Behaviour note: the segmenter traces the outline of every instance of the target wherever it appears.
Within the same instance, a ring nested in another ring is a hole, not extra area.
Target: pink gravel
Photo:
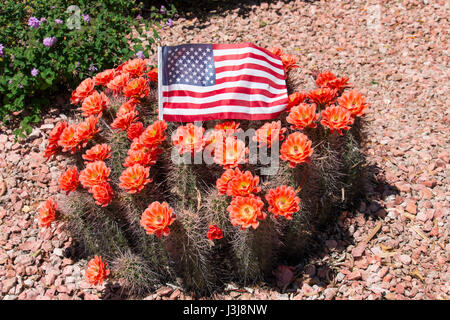
[[[263,47],[280,46],[300,57],[298,73],[313,85],[312,73],[316,70],[328,70],[342,76],[349,76],[352,83],[366,95],[370,105],[366,118],[364,151],[367,158],[367,167],[374,166],[379,170],[365,182],[366,199],[355,212],[344,212],[334,231],[324,235],[322,251],[304,267],[299,267],[295,278],[284,291],[264,286],[240,289],[229,283],[225,294],[214,294],[215,299],[448,299],[450,287],[449,200],[449,143],[450,129],[448,34],[445,28],[450,6],[446,1],[398,1],[392,2],[343,0],[307,2],[300,1],[265,3],[251,6],[247,16],[239,15],[239,7],[221,15],[213,14],[204,22],[190,16],[176,20],[173,27],[164,29],[161,34],[162,44],[199,43],[252,42]],[[106,285],[91,288],[83,279],[87,261],[81,260],[76,262],[66,257],[66,250],[72,243],[61,222],[48,230],[40,230],[37,224],[36,209],[41,200],[58,193],[57,178],[66,165],[63,157],[46,164],[42,156],[48,133],[66,115],[46,116],[43,124],[34,130],[29,138],[15,143],[12,130],[2,127],[0,137],[0,297],[6,300],[21,299],[90,299],[111,298],[104,295]],[[145,299],[192,299],[191,295],[173,286],[166,286]],[[381,229],[366,244],[366,238],[378,222],[382,222]]]

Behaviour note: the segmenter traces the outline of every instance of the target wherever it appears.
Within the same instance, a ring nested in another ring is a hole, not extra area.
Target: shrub
[[[269,278],[272,271],[281,261],[297,262],[313,249],[313,232],[328,222],[339,210],[347,205],[357,190],[362,161],[358,146],[360,118],[367,106],[363,96],[356,91],[346,95],[349,79],[325,72],[318,75],[316,83],[317,88],[304,93],[292,93],[294,87],[287,87],[291,93],[289,107],[277,122],[247,121],[206,122],[201,126],[192,124],[180,125],[157,120],[156,69],[151,69],[147,60],[133,59],[113,70],[110,82],[96,82],[97,77],[86,79],[72,94],[72,102],[79,106],[80,114],[89,110],[79,123],[61,123],[52,130],[45,155],[49,158],[62,151],[72,154],[73,162],[80,172],[78,177],[72,166],[60,177],[60,189],[71,194],[68,200],[61,200],[60,210],[74,239],[80,243],[87,256],[102,255],[112,266],[112,276],[120,279],[129,292],[141,294],[167,281],[181,281],[183,286],[198,295],[212,292],[228,281],[234,281],[245,285]],[[246,141],[237,137],[249,128],[257,129],[249,141],[257,142],[259,148],[267,145],[280,150],[282,160],[275,175],[258,176],[264,165],[250,161]],[[188,158],[208,149],[212,145],[214,164],[190,164],[173,162],[173,154]],[[287,71],[296,65],[295,57],[283,55]],[[100,95],[97,90],[106,94],[104,99],[92,99]],[[47,219],[45,225],[51,224],[51,219]]]
[[[0,120],[5,122],[14,120],[19,114],[22,120],[16,134],[31,133],[31,124],[40,121],[39,112],[41,108],[53,102],[49,99],[65,87],[77,85],[81,80],[94,74],[98,70],[106,69],[118,64],[122,61],[136,55],[148,56],[148,51],[158,39],[157,29],[174,14],[174,7],[161,11],[153,6],[145,19],[139,16],[143,4],[137,4],[135,0],[108,0],[102,1],[82,0],[74,2],[67,0],[42,0],[24,1],[4,0],[2,4],[0,19]]]

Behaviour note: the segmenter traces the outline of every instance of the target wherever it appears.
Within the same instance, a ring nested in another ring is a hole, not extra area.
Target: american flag
[[[281,59],[267,50],[250,43],[240,44],[189,44],[158,47],[158,69],[160,75],[158,81],[159,109],[159,118],[168,121],[188,122],[221,119],[231,119],[264,120],[276,118],[287,106],[288,98],[284,71]]]

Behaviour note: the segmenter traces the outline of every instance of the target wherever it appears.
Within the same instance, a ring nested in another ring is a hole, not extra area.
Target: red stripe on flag
[[[163,107],[169,109],[177,108],[190,109],[204,109],[213,107],[224,106],[239,106],[256,108],[261,107],[272,107],[277,106],[288,103],[288,98],[284,98],[270,103],[259,101],[253,101],[230,99],[224,99],[213,102],[207,103],[189,103],[185,102],[181,103],[163,102]]]
[[[163,94],[164,97],[185,96],[197,98],[201,98],[213,96],[224,93],[233,93],[252,94],[256,94],[263,95],[269,98],[274,98],[283,96],[285,93],[276,94],[272,93],[267,90],[263,89],[254,89],[246,87],[233,87],[231,88],[224,88],[215,90],[208,92],[198,92],[186,90],[178,90],[164,91]]]
[[[228,82],[233,82],[241,80],[252,82],[260,83],[264,83],[267,84],[276,89],[286,89],[286,85],[282,85],[278,84],[267,78],[263,77],[256,76],[250,75],[240,75],[238,76],[226,77],[218,79],[216,79],[216,85]]]
[[[238,44],[212,44],[212,49],[214,50],[227,49],[233,49],[250,47],[261,51],[276,59],[281,61],[280,57],[274,54],[268,50],[257,46],[252,43],[240,43]]]
[[[218,67],[214,70],[216,70],[216,74],[223,72],[230,71],[236,71],[246,69],[253,69],[263,71],[268,73],[277,78],[281,80],[285,80],[284,76],[279,74],[275,72],[271,69],[257,64],[249,63],[245,63],[245,64],[229,66]]]
[[[251,52],[247,52],[247,53],[218,56],[214,56],[214,60],[215,62],[219,62],[229,60],[238,60],[248,58],[252,58],[260,60],[266,62],[270,64],[275,68],[282,69],[282,65],[278,65],[264,57],[260,55]],[[280,62],[281,64],[281,59]]]

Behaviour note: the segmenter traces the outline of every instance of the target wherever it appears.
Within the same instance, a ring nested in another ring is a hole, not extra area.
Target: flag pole
[[[158,48],[158,96],[158,108],[159,120],[163,120],[163,103],[162,96],[163,98],[162,89],[162,76],[163,71],[162,58],[162,49],[159,45]]]

